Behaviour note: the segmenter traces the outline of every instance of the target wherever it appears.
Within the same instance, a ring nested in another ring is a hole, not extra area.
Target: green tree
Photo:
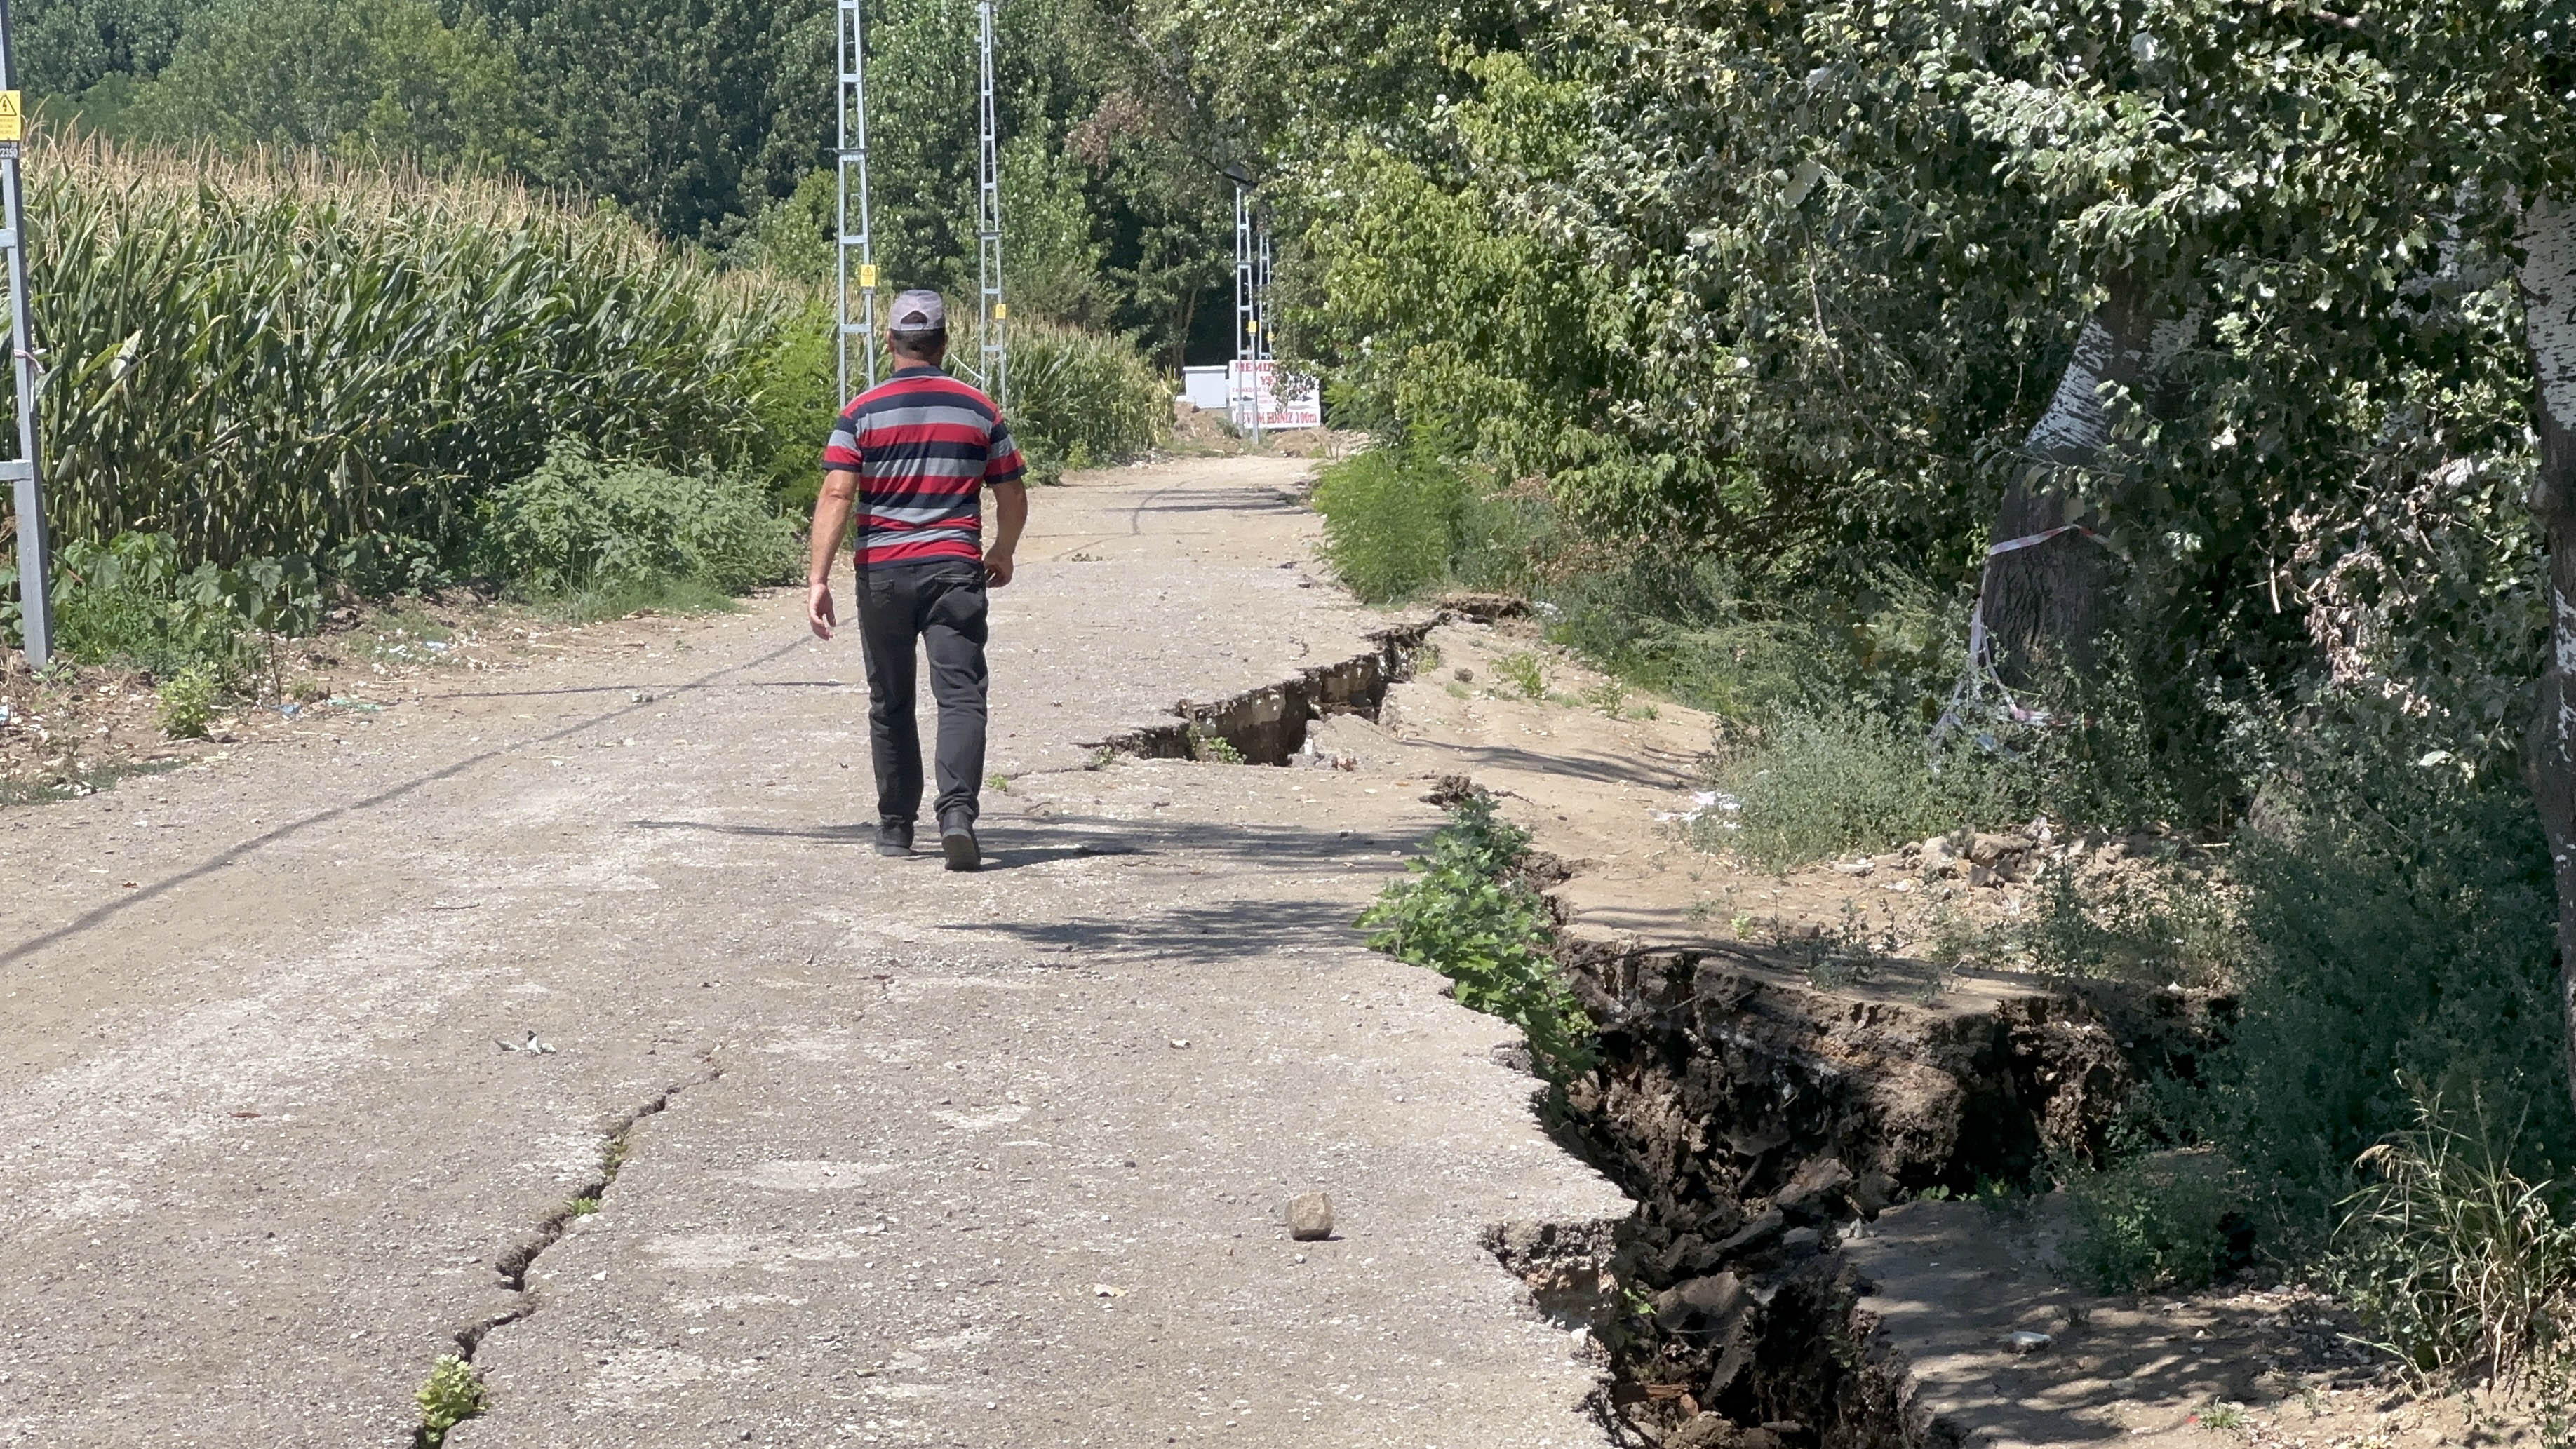
[[[141,136],[180,144],[203,138],[236,145],[309,146],[338,156],[413,157],[428,165],[493,170],[527,167],[540,157],[524,81],[512,52],[474,18],[447,26],[429,0],[222,0],[190,21],[187,43],[161,73],[135,90],[125,123]]]
[[[201,7],[199,0],[31,0],[12,8],[13,38],[17,44],[21,83],[31,94],[49,101],[69,100],[113,77],[148,80],[175,56],[186,20]]]
[[[746,0],[475,0],[476,9],[515,49],[548,146],[529,171],[537,180],[614,200],[668,237],[720,240],[728,217],[749,217],[768,196],[787,194],[811,162],[775,175],[761,167],[780,99],[772,83],[780,73],[802,75],[816,84],[806,104],[829,116],[828,59],[818,68],[807,53],[830,34],[789,9]]]

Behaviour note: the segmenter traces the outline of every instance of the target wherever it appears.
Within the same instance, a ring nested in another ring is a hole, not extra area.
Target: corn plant
[[[40,147],[30,177],[36,329],[46,376],[40,397],[58,529],[69,538],[166,533],[190,560],[320,552],[382,533],[451,543],[485,491],[535,470],[557,438],[581,439],[605,455],[672,464],[733,464],[759,451],[759,361],[803,295],[761,275],[721,275],[667,250],[614,214],[572,210],[503,183],[345,168],[321,161],[170,155],[74,139]]]

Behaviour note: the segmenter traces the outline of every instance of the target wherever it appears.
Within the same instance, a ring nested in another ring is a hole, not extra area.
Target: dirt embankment
[[[1619,1371],[1603,1411],[1626,1442],[1819,1449],[1922,1443],[1947,1437],[1918,1409],[1905,1367],[1872,1332],[1871,1283],[1842,1250],[1848,1237],[1901,1198],[2025,1180],[2050,1156],[2089,1157],[2136,1078],[2123,1042],[2186,1037],[2192,1026],[2180,997],[2095,995],[2093,1000],[1970,980],[1931,1000],[1909,1000],[1903,989],[1819,991],[1753,951],[1636,952],[1576,942],[1566,964],[1603,1028],[1601,1068],[1572,1085],[1568,1135],[1640,1203],[1617,1237],[1615,1272],[1629,1300],[1601,1333]]]

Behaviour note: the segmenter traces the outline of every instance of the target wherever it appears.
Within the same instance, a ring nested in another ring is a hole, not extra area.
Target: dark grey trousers
[[[977,810],[986,744],[988,674],[984,651],[987,638],[986,578],[980,560],[939,559],[860,568],[856,586],[870,702],[871,741],[880,821],[911,823],[918,816],[924,782],[915,706],[918,641],[929,660],[938,717],[936,816],[963,809],[971,819]]]

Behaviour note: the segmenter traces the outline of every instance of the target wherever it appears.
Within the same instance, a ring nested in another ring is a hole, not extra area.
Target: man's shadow
[[[1023,868],[1059,861],[1096,857],[1150,854],[1154,852],[1131,842],[1093,838],[1067,844],[1021,843],[1012,838],[1020,833],[1016,828],[997,835],[988,829],[981,832],[983,848],[982,872]],[[795,827],[670,820],[638,820],[631,823],[637,829],[689,831],[747,837],[805,840],[824,844],[874,846],[874,827],[866,822]],[[910,860],[935,864],[940,858],[935,841],[926,847],[917,846]]]

